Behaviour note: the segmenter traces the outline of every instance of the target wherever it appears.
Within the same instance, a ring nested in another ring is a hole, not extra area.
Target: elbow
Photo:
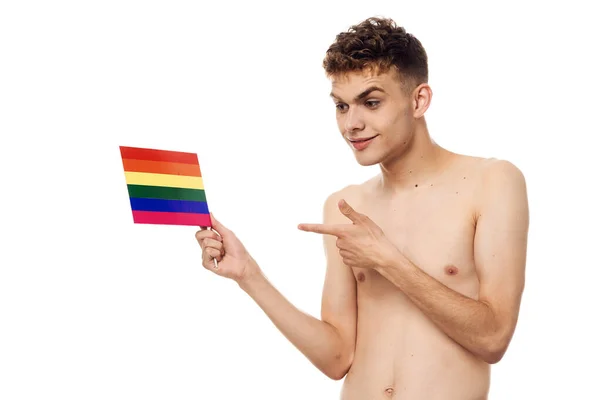
[[[336,370],[331,371],[327,373],[326,372],[327,377],[331,379],[332,380],[337,381],[341,380],[346,376],[348,369],[344,370],[342,369],[338,369]]]
[[[495,364],[501,361],[505,353],[506,349],[502,350],[503,349],[496,349],[494,350],[485,350],[481,356],[482,360],[489,364]]]
[[[484,361],[489,364],[496,364],[502,360],[508,348],[510,341],[510,336],[506,335],[498,335],[489,338],[485,340],[480,353],[480,358]]]
[[[327,368],[323,370],[323,373],[329,378],[336,381],[342,380],[347,374],[351,367],[353,360],[353,354],[348,354],[345,356],[339,354],[335,357],[335,361],[331,363]]]

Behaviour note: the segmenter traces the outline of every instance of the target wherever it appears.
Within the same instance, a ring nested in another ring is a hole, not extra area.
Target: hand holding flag
[[[235,234],[216,219],[212,213],[210,213],[211,223],[212,229],[202,229],[196,232],[195,236],[202,250],[202,264],[205,268],[225,277],[240,283],[255,273],[259,273],[258,266],[245,247]],[[218,268],[215,269],[214,260],[218,261]]]

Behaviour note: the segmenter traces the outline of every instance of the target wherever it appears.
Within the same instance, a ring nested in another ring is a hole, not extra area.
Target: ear
[[[432,92],[431,88],[427,83],[423,83],[416,87],[413,92],[413,107],[414,105],[413,117],[416,119],[422,118],[429,107],[432,97]]]

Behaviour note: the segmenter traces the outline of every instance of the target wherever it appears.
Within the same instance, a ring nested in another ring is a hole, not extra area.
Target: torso
[[[476,358],[442,332],[396,287],[372,269],[353,269],[357,281],[358,313],[357,340],[353,364],[345,379],[341,399],[348,400],[404,399],[409,400],[487,400],[490,368],[488,364]],[[479,287],[473,253],[473,242],[476,225],[474,202],[479,181],[478,175],[485,160],[461,156],[442,177],[430,182],[416,182],[408,189],[395,195],[384,195],[381,191],[378,178],[346,189],[344,196],[357,211],[365,214],[381,227],[387,236],[417,266],[452,289],[476,300]]]

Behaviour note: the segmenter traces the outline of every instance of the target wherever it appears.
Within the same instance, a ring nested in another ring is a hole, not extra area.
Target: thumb
[[[216,218],[212,212],[210,212],[211,221],[212,227],[213,228],[220,234],[222,234],[228,232],[229,230],[218,220]]]
[[[343,199],[339,201],[338,206],[341,212],[354,223],[358,223],[362,221],[362,214],[360,214],[353,209],[344,199]]]

